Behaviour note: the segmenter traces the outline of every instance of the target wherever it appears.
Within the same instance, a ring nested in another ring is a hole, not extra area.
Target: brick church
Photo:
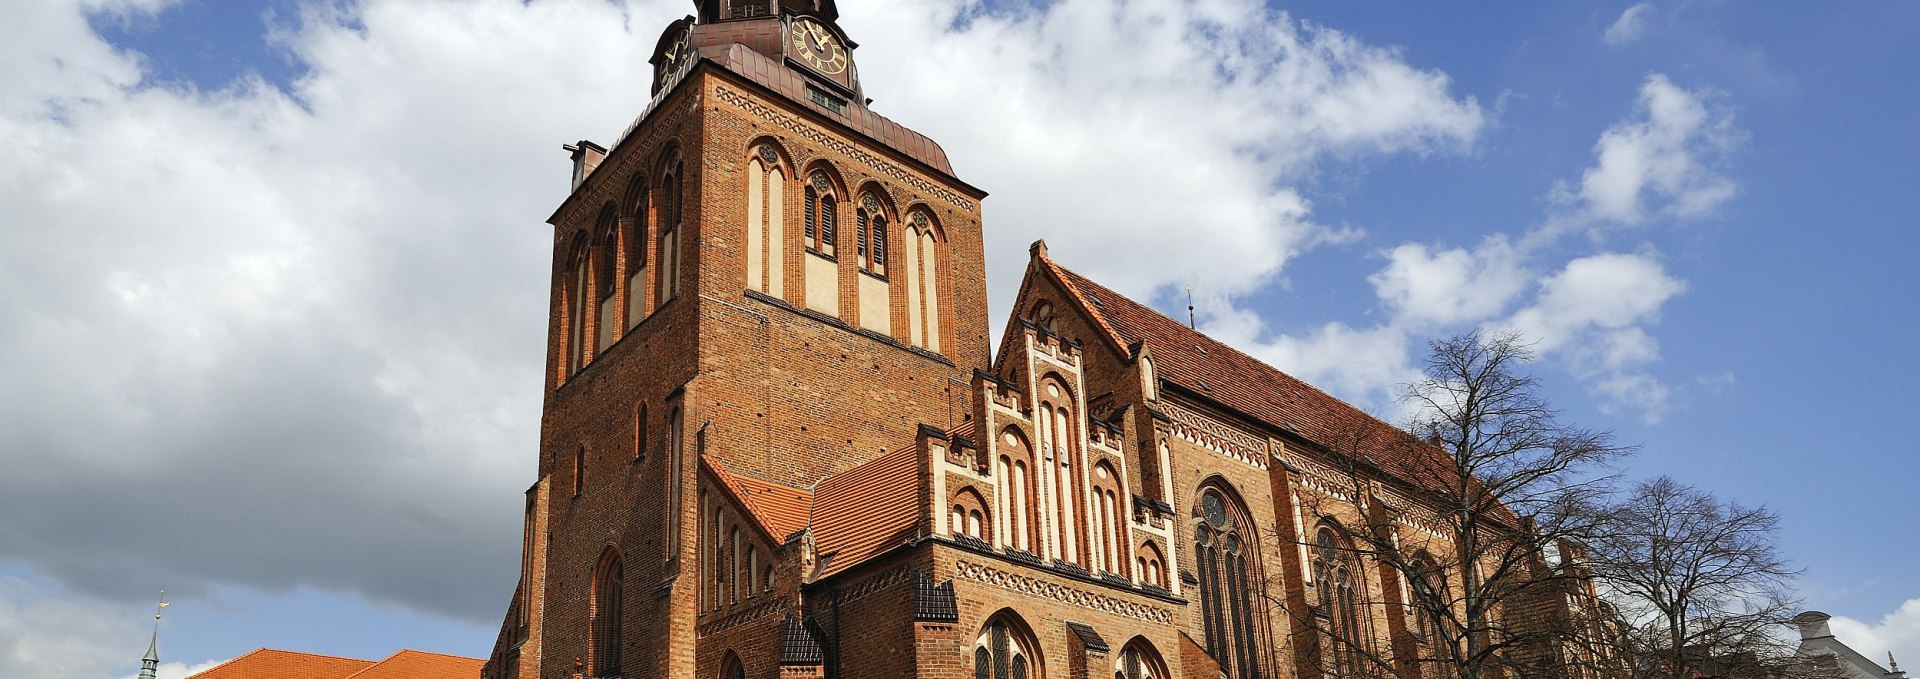
[[[1332,440],[1356,428],[1397,431],[1315,388],[1059,265],[1035,242],[1013,312],[993,346],[984,275],[982,191],[957,177],[938,143],[870,110],[833,0],[698,0],[697,13],[668,25],[653,55],[652,102],[612,145],[574,144],[574,189],[553,215],[552,307],[537,482],[526,492],[522,573],[483,676],[489,679],[593,677],[1055,679],[1292,678],[1353,675],[1314,625],[1339,626],[1392,654],[1422,643],[1416,617],[1387,607],[1405,584],[1353,557],[1341,516],[1319,501],[1351,486]],[[1404,499],[1397,448],[1378,451],[1369,493]]]

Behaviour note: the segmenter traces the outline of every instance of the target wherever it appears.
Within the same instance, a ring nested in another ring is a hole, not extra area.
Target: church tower
[[[723,657],[705,645],[716,627],[746,626],[773,650],[801,623],[784,623],[799,607],[806,514],[781,519],[780,498],[761,498],[775,519],[747,522],[715,508],[754,492],[803,496],[829,477],[879,458],[926,426],[956,427],[973,413],[972,379],[989,361],[979,190],[957,179],[940,145],[871,110],[856,67],[856,42],[840,27],[834,0],[697,0],[696,13],[668,24],[653,50],[651,102],[611,144],[573,143],[573,189],[548,220],[554,228],[548,356],[537,481],[527,492],[521,577],[485,675],[489,678],[770,676],[772,659]],[[753,615],[710,616],[721,600],[752,600]],[[732,580],[711,573],[709,552],[726,555]]]

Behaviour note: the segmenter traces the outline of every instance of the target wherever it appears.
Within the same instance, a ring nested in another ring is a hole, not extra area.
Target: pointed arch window
[[[623,587],[624,574],[621,558],[617,552],[609,549],[596,569],[593,585],[593,594],[589,630],[591,635],[590,654],[594,675],[601,677],[615,676],[621,672]]]
[[[656,307],[664,305],[676,295],[679,287],[681,253],[679,245],[679,235],[682,218],[681,184],[679,166],[676,162],[674,170],[667,175],[661,184],[658,256],[659,279],[656,285],[658,300]]]
[[[1354,676],[1363,670],[1363,650],[1369,646],[1365,621],[1361,616],[1359,570],[1354,562],[1352,546],[1330,526],[1322,526],[1316,534],[1314,567],[1317,596],[1325,632],[1332,650],[1331,669],[1340,676]]]
[[[1001,433],[1002,443],[996,465],[995,476],[1002,509],[1005,517],[1005,532],[1002,540],[1006,546],[1032,553],[1037,551],[1033,544],[1036,533],[1035,522],[1035,493],[1032,449],[1026,436],[1016,428],[1008,427]]]
[[[614,204],[608,203],[602,212],[598,227],[599,233],[596,245],[595,280],[598,301],[595,324],[596,328],[596,352],[604,351],[612,346],[618,325],[616,320],[618,271],[620,251],[618,247],[618,211]]]
[[[1195,531],[1196,567],[1202,598],[1202,612],[1208,651],[1235,679],[1254,679],[1263,676],[1261,642],[1265,635],[1257,628],[1263,618],[1259,604],[1262,585],[1259,574],[1256,532],[1243,505],[1219,487],[1206,487],[1201,491],[1196,509],[1198,525]]]
[[[1114,679],[1166,679],[1170,676],[1160,655],[1144,638],[1137,638],[1126,646],[1116,658],[1114,673]]]
[[[588,273],[590,258],[590,246],[584,234],[576,234],[575,244],[569,252],[563,272],[564,280],[564,306],[567,320],[565,368],[566,375],[570,376],[584,366],[587,353],[586,333],[589,326],[586,321],[587,311],[591,308],[586,299],[588,295]]]
[[[856,213],[856,241],[858,265],[861,270],[879,276],[886,276],[886,257],[889,225],[886,214],[879,200],[871,192],[862,196],[861,204]]]
[[[805,242],[809,251],[831,258],[836,256],[838,202],[833,185],[824,172],[815,172],[810,178],[805,194]]]
[[[904,265],[906,269],[905,281],[909,327],[908,337],[911,344],[937,352],[941,351],[942,316],[941,287],[947,283],[941,274],[939,250],[940,243],[931,219],[923,212],[914,212],[908,219],[908,227],[903,235],[905,242]]]
[[[992,619],[982,630],[975,642],[973,677],[977,679],[1040,679],[1041,675],[1034,644],[1024,630],[1012,624],[1008,617],[1004,615]]]
[[[747,230],[745,244],[747,260],[746,287],[777,297],[784,295],[786,227],[786,210],[787,174],[781,163],[780,155],[770,143],[762,143],[748,162],[747,193]]]
[[[650,230],[651,193],[648,189],[644,174],[636,178],[632,193],[633,208],[629,218],[630,230],[625,240],[627,269],[626,288],[627,299],[626,303],[627,325],[629,329],[639,324],[646,314],[647,279]]]

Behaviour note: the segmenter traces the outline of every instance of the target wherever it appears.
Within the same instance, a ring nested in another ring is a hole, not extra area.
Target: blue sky
[[[1633,478],[1665,474],[1783,514],[1782,550],[1805,569],[1800,592],[1858,649],[1920,655],[1915,445],[1900,427],[1920,414],[1903,388],[1920,381],[1914,348],[1920,131],[1920,3],[1823,4],[1686,1],[1482,4],[1307,2],[1262,7],[1247,0],[1136,4],[1075,0],[1040,6],[845,1],[841,11],[876,108],[944,143],[961,177],[985,189],[993,314],[1004,314],[1029,240],[1046,237],[1057,260],[1174,312],[1195,285],[1204,329],[1385,417],[1426,338],[1473,328],[1521,328],[1542,342],[1538,371],[1567,418],[1644,446],[1622,471]],[[377,0],[337,3],[176,0],[36,0],[0,11],[0,225],[0,464],[31,472],[0,479],[0,646],[8,676],[123,677],[135,671],[155,590],[174,591],[162,648],[173,674],[264,645],[377,659],[402,647],[485,656],[512,585],[521,490],[533,480],[548,245],[540,223],[566,190],[561,142],[612,139],[646,103],[646,54],[662,25],[691,10],[677,2]]]

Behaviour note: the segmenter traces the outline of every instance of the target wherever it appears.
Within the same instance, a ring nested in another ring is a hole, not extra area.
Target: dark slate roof
[[[1079,638],[1088,651],[1105,653],[1110,649],[1107,643],[1090,625],[1067,620],[1066,624],[1070,631]]]
[[[821,665],[824,661],[824,654],[818,639],[808,625],[790,613],[786,619],[779,661],[782,666],[799,665]]]
[[[951,581],[935,584],[929,574],[924,571],[917,573],[914,600],[914,613],[916,621],[953,623],[959,620],[955,591]]]

